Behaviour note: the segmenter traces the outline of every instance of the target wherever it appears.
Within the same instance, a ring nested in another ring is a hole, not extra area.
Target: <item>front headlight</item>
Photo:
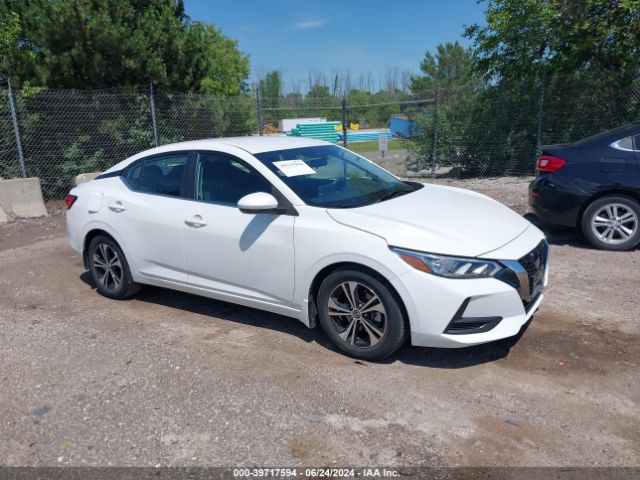
[[[396,253],[408,264],[419,270],[436,275],[451,278],[480,278],[493,277],[505,268],[499,263],[494,261],[472,258],[467,258],[444,256],[431,254],[393,247],[391,249]]]

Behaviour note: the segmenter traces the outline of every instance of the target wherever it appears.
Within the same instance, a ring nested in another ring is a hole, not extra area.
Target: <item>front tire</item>
[[[373,276],[362,271],[350,269],[339,269],[327,276],[320,287],[316,301],[321,328],[341,351],[351,356],[368,360],[380,360],[397,351],[407,338],[408,330],[403,313],[398,301],[388,286]]]
[[[124,299],[136,293],[140,287],[133,282],[127,261],[119,245],[111,238],[103,235],[99,235],[91,240],[88,250],[88,261],[90,273],[93,281],[99,293],[106,297],[114,299]]]
[[[583,215],[581,223],[583,234],[592,245],[599,249],[615,251],[621,251],[628,250],[640,243],[640,204],[632,198],[617,195],[603,197],[596,200],[587,207]]]

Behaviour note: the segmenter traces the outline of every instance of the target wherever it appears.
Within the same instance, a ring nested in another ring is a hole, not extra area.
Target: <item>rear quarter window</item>
[[[123,176],[124,181],[132,189],[139,192],[177,197],[184,196],[183,187],[183,179],[188,159],[188,153],[176,153],[148,158],[132,165],[125,172]]]
[[[137,190],[139,185],[140,176],[142,168],[143,162],[139,162],[139,163],[135,165],[131,168],[127,170],[123,178],[126,182],[132,189]]]
[[[633,138],[631,137],[626,137],[615,142],[614,144],[616,148],[623,150],[632,150],[634,149],[633,144]]]

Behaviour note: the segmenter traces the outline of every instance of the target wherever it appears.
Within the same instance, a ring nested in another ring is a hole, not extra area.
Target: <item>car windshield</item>
[[[326,145],[265,152],[254,155],[271,170],[308,205],[329,208],[348,208],[359,207],[379,202],[414,191],[422,186],[420,185],[401,181],[369,161],[349,151],[333,145]]]

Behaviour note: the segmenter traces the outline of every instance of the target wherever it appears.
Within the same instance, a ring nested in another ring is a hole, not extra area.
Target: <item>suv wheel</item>
[[[115,241],[107,236],[99,235],[92,239],[89,245],[88,252],[88,260],[91,277],[99,293],[109,298],[116,299],[124,299],[134,294],[139,290],[139,286],[133,282],[126,259],[122,251]]]
[[[317,305],[321,327],[340,350],[354,357],[370,360],[383,359],[398,350],[408,336],[408,330],[402,311],[395,297],[386,285],[371,275],[357,270],[346,269],[333,272],[323,281],[318,292]]]
[[[583,233],[590,243],[599,249],[618,251],[631,249],[640,242],[640,204],[631,198],[623,196],[609,196],[598,199],[588,206],[583,215],[582,222],[582,229]]]

